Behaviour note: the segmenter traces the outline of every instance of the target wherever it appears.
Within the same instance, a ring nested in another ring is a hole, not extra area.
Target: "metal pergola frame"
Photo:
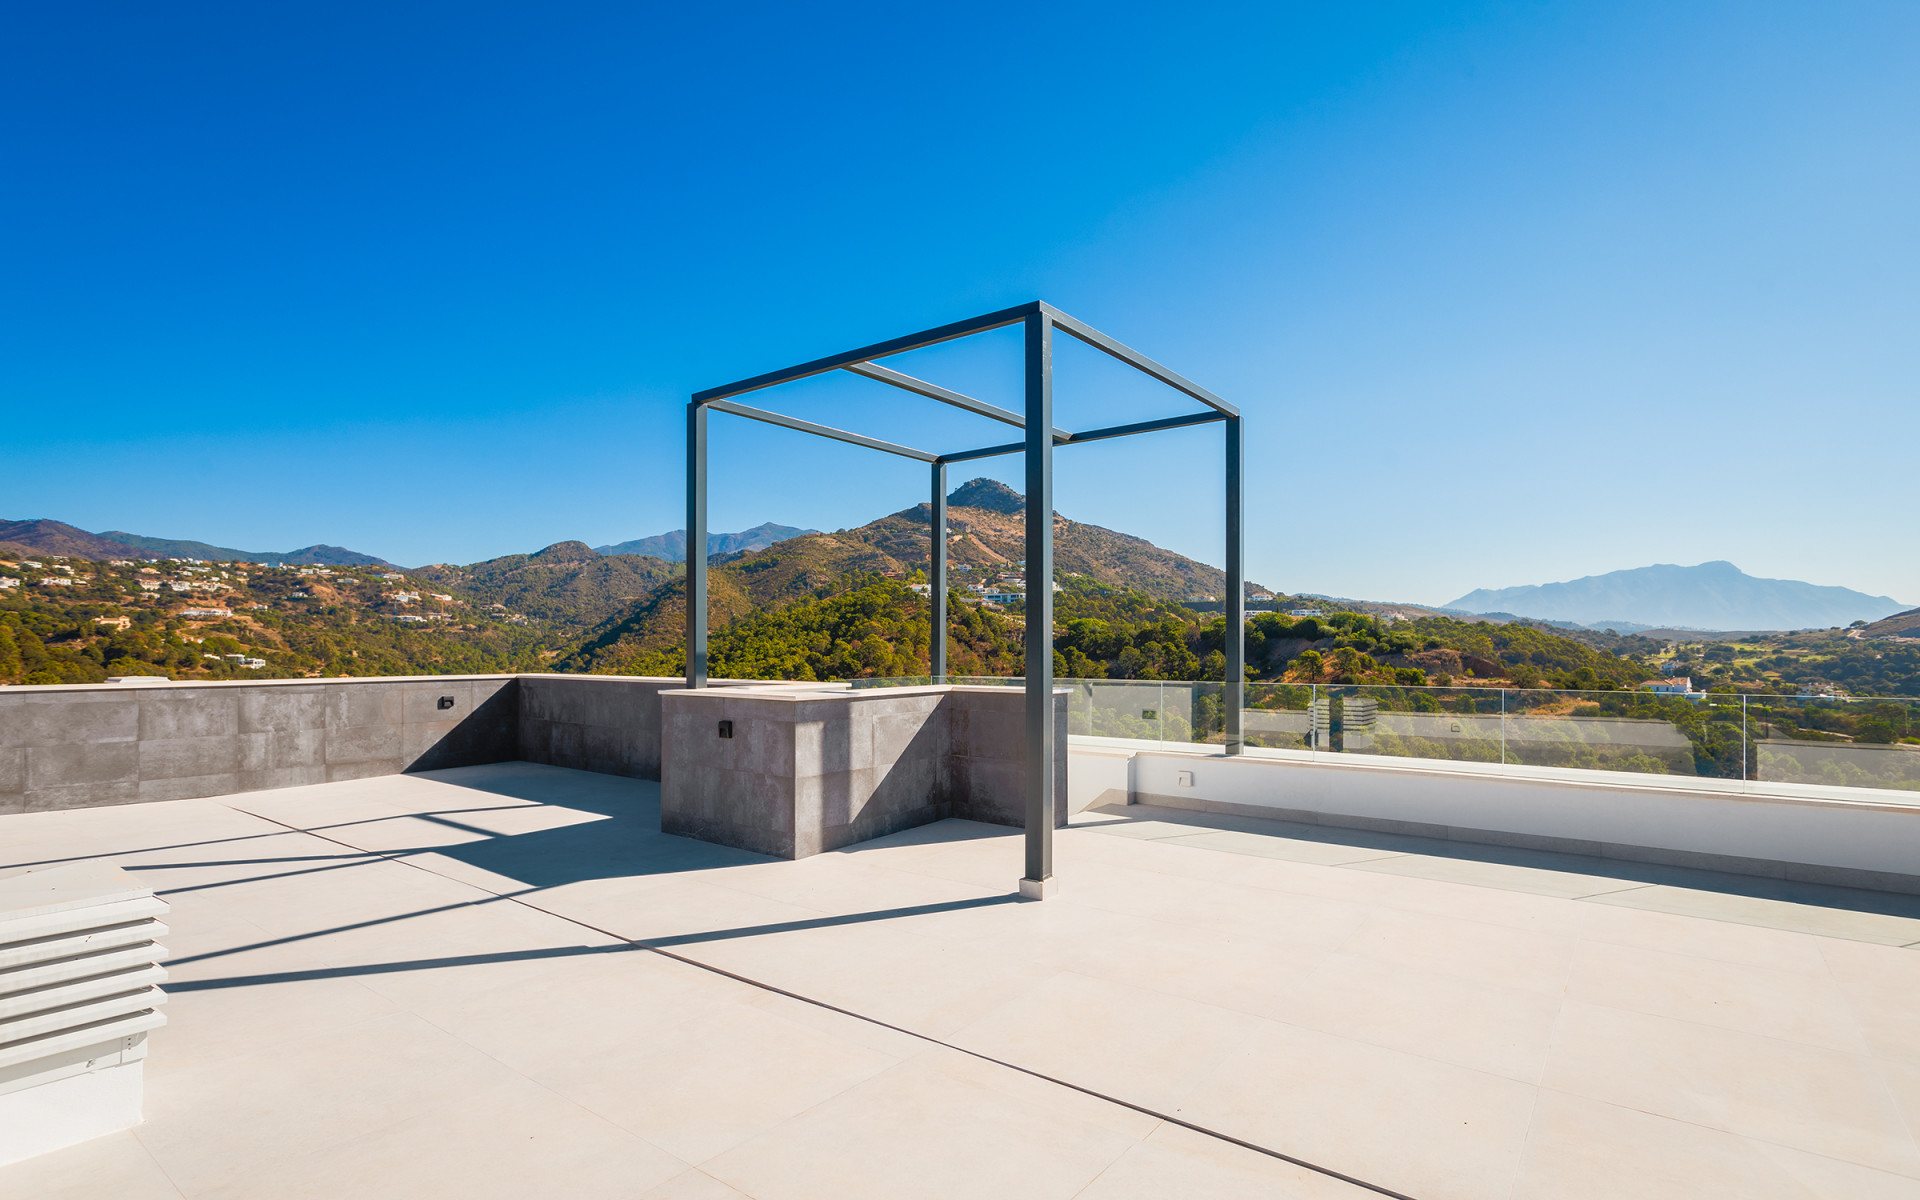
[[[1213,422],[1225,425],[1226,558],[1224,712],[1226,754],[1238,754],[1243,747],[1244,633],[1245,594],[1242,511],[1243,442],[1241,413],[1226,400],[1046,303],[1036,301],[695,393],[688,404],[686,683],[692,689],[708,684],[707,414],[719,411],[924,462],[931,471],[930,541],[931,671],[936,681],[947,675],[947,465],[1016,453],[1025,455],[1025,534],[1027,593],[1025,621],[1025,884],[1042,885],[1051,878],[1054,804],[1052,450],[1056,447]],[[1023,429],[1023,440],[938,455],[741,404],[731,398],[839,369]],[[1202,412],[1070,433],[1053,425],[1053,335],[1056,329],[1158,380],[1206,406]],[[874,360],[1016,324],[1024,327],[1025,413],[1017,413],[895,371]]]

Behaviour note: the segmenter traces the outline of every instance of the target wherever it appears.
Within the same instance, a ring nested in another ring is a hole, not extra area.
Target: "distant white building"
[[[1255,591],[1248,594],[1248,599],[1256,601],[1273,601],[1275,597],[1273,593],[1262,591]]]
[[[1288,615],[1296,618],[1311,617],[1318,617],[1326,615],[1323,610],[1316,608],[1296,608],[1288,611]]]
[[[912,583],[908,585],[909,589],[920,595],[930,595],[931,589],[931,585],[926,583]]]
[[[455,598],[448,594],[433,593],[429,593],[430,597],[438,601],[445,603],[453,603]]]
[[[1217,602],[1217,596],[1210,594],[1195,594],[1187,597],[1187,602]]]
[[[424,623],[428,618],[415,614],[394,614],[391,619],[402,622],[417,623]]]
[[[1690,676],[1668,676],[1642,684],[1645,690],[1661,694],[1687,695],[1694,694]]]
[[[71,586],[75,581],[69,577],[46,577],[38,580],[39,586]]]
[[[222,607],[201,607],[197,608],[189,608],[182,611],[181,616],[189,618],[205,618],[228,617],[233,615],[231,609]]]
[[[0,589],[17,588],[21,586],[21,581],[18,577],[0,576]]]
[[[378,576],[383,580],[395,581],[405,579],[404,575],[397,573],[384,573]]]

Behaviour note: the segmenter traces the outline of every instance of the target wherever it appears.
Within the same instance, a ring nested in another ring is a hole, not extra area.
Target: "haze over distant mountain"
[[[815,530],[791,527],[768,522],[754,528],[733,533],[708,533],[708,552],[710,556],[755,551],[795,537],[820,532]],[[677,529],[664,534],[593,548],[602,555],[637,554],[675,562],[684,561],[686,557],[686,530]]]
[[[92,559],[180,557],[208,560],[360,566],[387,566],[386,560],[341,547],[319,544],[287,552],[250,551],[216,546],[201,541],[154,538],[115,530],[94,534],[62,522],[46,519],[0,522],[0,544],[10,544],[32,553],[65,555]]]
[[[1693,566],[1655,565],[1551,584],[1473,591],[1443,606],[1477,613],[1502,612],[1539,619],[1569,621],[1600,627],[1612,623],[1707,630],[1787,630],[1844,626],[1856,620],[1876,621],[1908,607],[1886,596],[1872,596],[1847,588],[1749,576],[1727,561],[1714,561]]]

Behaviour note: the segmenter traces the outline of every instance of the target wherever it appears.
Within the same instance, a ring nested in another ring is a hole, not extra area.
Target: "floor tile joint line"
[[[754,988],[885,1029],[1001,1067],[1293,1165],[1394,1200],[1413,1200],[1417,1198],[1244,1139],[1111,1095],[909,1029],[658,947],[535,905],[517,895],[499,893],[469,881],[453,881],[617,941]],[[406,857],[384,851],[370,850],[227,803],[229,809],[278,825],[287,830],[318,837],[351,850],[417,869],[444,879],[452,879]]]

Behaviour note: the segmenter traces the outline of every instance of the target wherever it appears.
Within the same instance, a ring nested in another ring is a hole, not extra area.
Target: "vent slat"
[[[0,1040],[5,1039],[8,1022],[42,1013],[49,1014],[105,998],[134,992],[163,983],[168,975],[163,967],[149,963],[120,970],[12,994],[0,994]]]
[[[139,941],[127,946],[62,957],[47,961],[0,970],[0,996],[162,961],[169,955],[166,948],[153,941]]]
[[[49,1034],[119,1017],[155,1007],[165,1002],[166,997],[157,987],[147,986],[128,993],[110,996],[45,1012],[0,1021],[0,1053],[10,1050],[14,1043],[33,1039]]]
[[[158,940],[170,931],[168,926],[156,920],[147,919],[89,929],[82,929],[29,940],[0,944],[0,969],[47,962],[100,950]]]

